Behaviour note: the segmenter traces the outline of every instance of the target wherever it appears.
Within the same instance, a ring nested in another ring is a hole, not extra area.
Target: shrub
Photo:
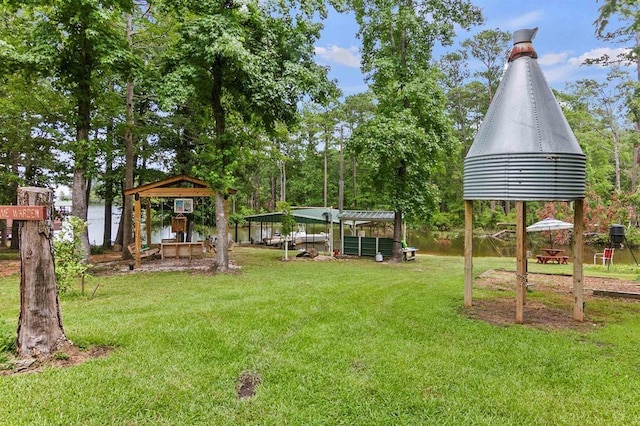
[[[61,231],[54,239],[55,265],[55,273],[59,292],[66,292],[73,286],[74,280],[86,274],[87,269],[93,266],[84,262],[84,255],[81,240],[81,236],[88,224],[75,216],[70,216],[68,220],[64,223]]]
[[[0,368],[4,368],[4,366],[8,363],[9,359],[9,354],[15,350],[16,337],[15,333],[9,332],[5,321],[0,317]]]
[[[456,219],[454,214],[443,212],[434,213],[432,221],[436,229],[440,231],[448,231],[452,229],[454,225]]]
[[[103,246],[101,245],[91,245],[90,250],[90,254],[95,255],[103,254],[104,252],[105,251]]]

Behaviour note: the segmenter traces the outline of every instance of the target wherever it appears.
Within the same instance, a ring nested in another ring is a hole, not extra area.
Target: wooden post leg
[[[583,257],[583,207],[584,199],[574,201],[574,222],[573,245],[573,287],[574,301],[573,318],[578,321],[584,321],[584,315],[583,282],[583,265],[582,261]]]
[[[141,268],[141,206],[141,201],[140,197],[136,194],[135,199],[135,245],[136,249],[135,258],[135,264],[136,268]]]
[[[515,322],[521,324],[524,320],[524,308],[526,292],[527,270],[526,247],[526,231],[525,227],[526,219],[526,205],[524,201],[516,201],[516,213],[517,217],[516,222],[516,271],[516,317]]]
[[[464,266],[464,306],[468,307],[472,306],[472,297],[473,277],[472,273],[473,267],[473,257],[472,253],[473,243],[473,200],[465,200],[465,229]]]

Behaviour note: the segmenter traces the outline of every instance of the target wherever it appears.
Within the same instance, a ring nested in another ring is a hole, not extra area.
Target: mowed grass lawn
[[[398,264],[378,264],[371,259],[340,261],[281,261],[282,251],[239,248],[231,255],[242,267],[241,272],[228,275],[207,275],[187,272],[139,273],[94,277],[89,286],[101,283],[95,298],[90,300],[76,293],[62,297],[62,313],[67,336],[78,345],[113,345],[111,354],[70,368],[46,368],[43,372],[0,377],[0,417],[2,424],[113,424],[310,425],[537,424],[624,425],[640,423],[640,304],[606,299],[590,303],[586,313],[606,323],[587,332],[542,330],[518,325],[498,326],[467,318],[463,309],[463,258],[419,256],[417,261]],[[19,276],[0,279],[0,315],[3,332],[15,330],[19,307]],[[260,378],[253,397],[237,399],[237,378],[248,372]],[[474,273],[497,267],[515,268],[513,259],[475,258]],[[476,290],[474,297],[495,297],[490,290]]]

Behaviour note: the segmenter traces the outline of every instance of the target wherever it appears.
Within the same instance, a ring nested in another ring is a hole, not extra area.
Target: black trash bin
[[[623,225],[613,224],[615,225],[610,225],[610,229],[609,234],[611,243],[615,245],[624,243],[625,238],[625,234],[624,227]]]

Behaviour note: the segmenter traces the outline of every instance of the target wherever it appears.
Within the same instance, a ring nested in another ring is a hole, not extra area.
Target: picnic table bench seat
[[[403,255],[403,260],[406,261],[412,261],[416,259],[416,253],[417,249],[414,247],[407,247],[402,249]]]
[[[195,256],[203,256],[205,251],[204,244],[203,242],[170,242],[161,244],[161,253],[162,259],[169,258],[180,258],[182,257],[190,259]]]
[[[536,255],[537,261],[537,263],[543,264],[552,263],[563,264],[567,264],[568,262],[569,256],[563,256],[555,255],[557,256],[543,255]]]
[[[140,254],[140,258],[142,259],[150,257],[153,259],[160,251],[161,250],[157,247],[149,247],[145,248],[141,248]],[[130,253],[135,257],[136,255],[136,243],[132,243],[127,246],[127,247]]]

